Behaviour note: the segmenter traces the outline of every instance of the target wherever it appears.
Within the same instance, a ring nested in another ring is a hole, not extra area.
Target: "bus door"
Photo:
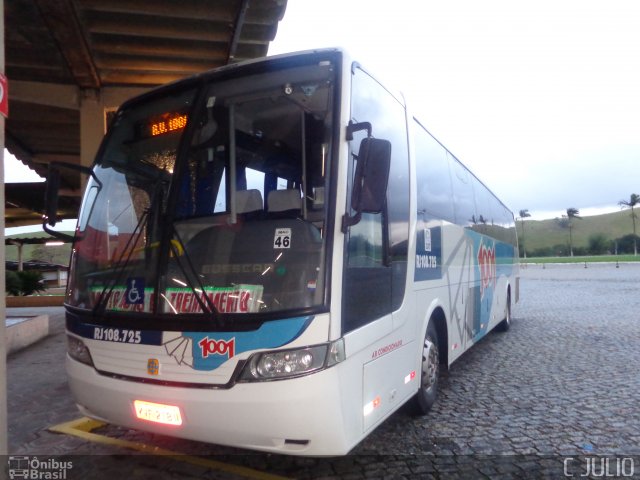
[[[377,82],[359,68],[355,68],[352,80],[352,104],[351,121],[355,124],[370,123],[372,138],[388,140],[391,144],[391,162],[385,207],[381,213],[363,213],[358,223],[347,227],[343,279],[342,330],[346,335],[350,332],[370,339],[363,355],[363,388],[364,427],[365,431],[407,397],[411,389],[405,382],[405,377],[411,374],[414,349],[408,346],[416,334],[412,318],[413,305],[405,299],[409,221],[409,171],[405,110],[403,105]],[[369,134],[365,130],[355,132],[350,144],[349,177],[353,181],[361,141]],[[350,197],[353,185],[349,185],[348,192]]]

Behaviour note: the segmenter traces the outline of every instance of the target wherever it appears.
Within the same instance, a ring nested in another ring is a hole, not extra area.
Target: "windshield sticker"
[[[276,249],[290,248],[291,244],[291,228],[278,228],[275,230],[274,243],[273,248]]]
[[[145,293],[144,290],[145,280],[141,277],[136,278],[127,278],[127,284],[125,294],[125,299],[126,303],[131,304],[137,305],[144,304]]]
[[[137,283],[134,289],[123,287],[114,287],[110,294],[105,309],[111,311],[140,312],[151,312],[151,308],[153,304],[154,297],[153,288],[146,288],[140,290]],[[104,287],[93,287],[91,290],[93,305],[97,305],[102,299]],[[138,303],[133,303],[128,301],[130,296],[136,295],[137,288],[137,295],[142,296],[142,301]],[[108,288],[104,296],[109,294]]]
[[[263,286],[242,284],[232,287],[204,287],[204,293],[219,313],[254,313],[259,311],[262,303]],[[155,296],[152,288],[139,288],[138,279],[129,279],[126,287],[116,287],[112,290],[106,305],[106,310],[128,312],[151,312]],[[169,288],[162,296],[164,313],[202,313],[201,305],[194,290],[187,288]],[[92,292],[94,305],[98,303],[102,295],[103,288],[93,287]],[[205,305],[210,304],[202,293],[200,298]]]
[[[263,286],[259,285],[245,285],[241,284],[234,287],[205,287],[204,291],[209,300],[214,306],[217,312],[222,313],[254,313],[259,311],[262,300]],[[167,293],[163,297],[165,301],[165,305],[164,309],[165,313],[202,313],[201,305],[196,294],[193,290],[186,288],[180,289],[167,289]],[[208,306],[208,301],[204,298],[199,298]]]

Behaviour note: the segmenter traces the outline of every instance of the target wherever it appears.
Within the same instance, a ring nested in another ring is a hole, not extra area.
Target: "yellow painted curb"
[[[143,443],[117,439],[94,433],[92,431],[107,424],[86,417],[50,427],[48,431],[75,436],[91,442],[131,449],[149,454],[169,457],[175,460],[215,470],[242,476],[246,478],[258,480],[289,480],[288,478],[248,468],[195,456],[185,455],[169,450]]]

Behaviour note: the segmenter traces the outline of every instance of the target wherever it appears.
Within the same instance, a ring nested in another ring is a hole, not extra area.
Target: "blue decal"
[[[496,286],[498,278],[502,276],[510,276],[513,272],[513,266],[515,250],[513,246],[499,241],[471,230],[466,230],[466,234],[473,241],[474,263],[474,319],[472,329],[472,337],[475,342],[487,333]]]
[[[437,279],[442,278],[442,227],[433,227],[418,230],[417,235],[416,254],[414,280],[417,281]]]
[[[301,335],[310,324],[314,317],[310,316],[264,322],[259,329],[253,331],[231,332],[183,332],[177,337],[174,331],[171,339],[163,338],[163,331],[134,330],[83,323],[72,318],[67,319],[67,330],[82,337],[96,340],[145,345],[164,346],[168,354],[174,358],[179,364],[187,364],[196,370],[209,371],[216,369],[229,359],[245,351],[268,348],[275,348],[288,344]],[[189,345],[193,360],[193,364],[184,361],[184,345]]]
[[[127,279],[126,283],[125,298],[127,304],[134,304],[143,305],[145,296],[145,282],[144,278],[140,277],[133,277]]]
[[[288,344],[300,335],[310,324],[313,317],[298,317],[289,319],[265,322],[257,331],[237,332],[183,332],[182,336],[192,341],[191,345],[193,360],[192,366],[195,370],[210,371],[215,369],[234,356],[246,351],[258,349],[279,347]]]
[[[162,345],[162,332],[158,331],[136,330],[83,323],[68,317],[66,324],[67,330],[81,337],[95,340],[116,342],[117,343],[128,343],[157,346]]]
[[[496,274],[496,240],[471,230],[467,229],[465,234],[473,240],[474,264],[474,293],[472,337],[475,342],[487,333],[491,310],[495,289],[497,279]]]
[[[496,274],[498,278],[501,276],[510,276],[513,274],[515,250],[514,246],[506,243],[498,242],[496,245],[496,258],[497,270]]]

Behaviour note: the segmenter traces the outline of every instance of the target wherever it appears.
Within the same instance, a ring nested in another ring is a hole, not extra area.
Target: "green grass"
[[[522,258],[520,260],[521,263],[532,263],[536,264],[549,263],[586,263],[619,262],[640,262],[640,255],[636,256],[632,255],[612,255],[590,256],[558,257],[535,257],[526,259]]]

